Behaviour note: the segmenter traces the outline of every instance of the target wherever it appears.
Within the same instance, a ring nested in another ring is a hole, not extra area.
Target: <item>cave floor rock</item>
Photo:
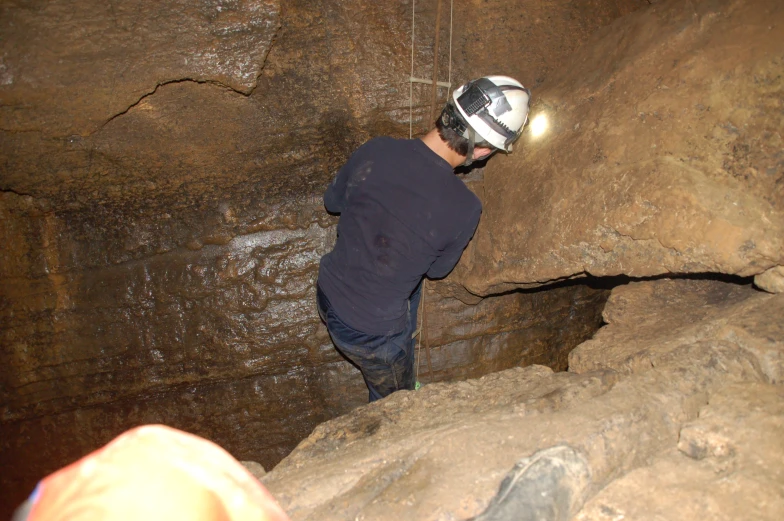
[[[669,362],[698,345],[705,344],[717,349],[727,345],[740,347],[739,356],[749,360],[770,383],[781,383],[784,378],[784,323],[780,320],[784,313],[784,299],[751,290],[746,286],[718,283],[708,280],[665,280],[654,283],[634,283],[614,289],[603,315],[605,322],[613,326],[603,328],[590,340],[583,343],[571,352],[569,358],[570,371],[582,373],[598,369],[611,369],[626,373],[637,372]]]
[[[728,385],[711,395],[710,403],[700,410],[699,418],[682,427],[677,449],[672,449],[656,458],[651,465],[637,469],[614,482],[587,503],[577,521],[609,521],[617,519],[655,520],[659,519],[742,520],[780,519],[784,508],[784,390],[781,386],[755,383]]]
[[[263,480],[293,520],[328,519],[464,519],[479,514],[490,502],[505,475],[521,459],[555,446],[569,446],[586,460],[591,478],[571,494],[588,500],[557,519],[640,519],[772,519],[781,519],[784,476],[780,470],[784,447],[780,437],[782,416],[780,376],[784,335],[779,324],[784,297],[721,281],[663,280],[628,284],[614,289],[604,313],[608,325],[574,352],[578,371],[555,373],[541,366],[511,369],[475,380],[429,385],[417,392],[401,392],[321,425]],[[660,511],[644,508],[637,496],[659,505]]]

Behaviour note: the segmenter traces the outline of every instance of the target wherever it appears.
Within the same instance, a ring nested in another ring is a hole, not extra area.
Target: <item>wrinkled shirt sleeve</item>
[[[326,210],[333,214],[339,214],[343,212],[346,206],[347,198],[347,183],[353,171],[356,167],[357,159],[360,154],[361,147],[349,159],[338,172],[335,178],[325,191],[323,199]]]
[[[461,230],[457,236],[447,247],[443,252],[433,263],[426,274],[427,278],[438,279],[445,277],[451,272],[458,262],[465,248],[470,240],[473,236],[479,221],[481,213],[481,207],[471,217],[467,223]]]

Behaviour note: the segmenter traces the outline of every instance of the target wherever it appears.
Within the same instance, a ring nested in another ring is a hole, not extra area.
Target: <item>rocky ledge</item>
[[[569,509],[547,519],[609,520],[614,519],[779,519],[784,509],[784,445],[780,435],[784,422],[782,375],[784,368],[784,295],[767,295],[749,286],[709,280],[664,280],[623,285],[614,290],[605,309],[606,328],[573,352],[570,372],[556,373],[542,366],[510,369],[475,380],[429,385],[418,391],[402,392],[321,425],[263,480],[294,520],[337,519],[464,519],[482,512],[496,493],[503,478],[520,459],[537,457],[553,447],[569,447],[583,461],[586,479],[568,479]]]

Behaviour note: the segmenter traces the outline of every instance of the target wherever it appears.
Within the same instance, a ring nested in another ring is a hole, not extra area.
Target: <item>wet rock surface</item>
[[[549,128],[537,138],[529,126],[520,142],[523,153],[499,158],[486,172],[482,191],[485,210],[476,235],[452,280],[479,294],[587,274],[645,276],[675,273],[714,272],[752,276],[784,263],[784,190],[781,135],[784,93],[781,72],[784,55],[784,6],[773,0],[724,0],[693,2],[659,2],[613,23],[596,34],[536,95],[531,114],[532,121],[542,113],[549,121]]]
[[[335,219],[325,214],[319,200],[323,189],[352,150],[372,135],[409,136],[410,3],[352,1],[228,1],[103,4],[66,0],[54,2],[9,2],[0,7],[0,106],[0,240],[0,338],[4,368],[0,382],[2,491],[0,518],[25,496],[41,476],[105,443],[138,423],[161,422],[211,438],[242,459],[253,459],[270,468],[319,423],[366,401],[360,375],[334,352],[312,306],[317,260],[333,239]],[[464,305],[433,292],[430,341],[436,380],[471,377],[529,361],[563,367],[567,352],[598,325],[606,292],[577,286],[553,294],[512,294]],[[519,76],[528,85],[540,82],[599,26],[646,3],[609,0],[577,6],[565,1],[546,7],[530,0],[507,6],[456,5],[452,82],[464,81],[469,75],[503,72]],[[416,2],[415,76],[432,77],[435,4]],[[431,86],[416,84],[413,89],[413,132],[421,135],[430,120]],[[438,79],[448,76],[447,18],[443,18]],[[530,53],[508,61],[486,51],[524,46]],[[480,18],[497,30],[478,33],[475,23]],[[538,15],[507,17],[509,10]]]
[[[724,487],[750,508],[739,519],[777,519],[780,514],[780,492],[784,479],[775,463],[784,456],[779,431],[781,385],[773,384],[761,361],[767,354],[747,349],[749,343],[764,344],[774,339],[781,354],[783,333],[768,326],[778,321],[781,296],[767,295],[751,288],[718,281],[663,281],[643,282],[618,288],[628,299],[610,298],[605,313],[639,317],[656,316],[672,305],[694,306],[694,301],[709,301],[701,315],[683,317],[707,333],[699,338],[683,329],[672,334],[664,326],[645,332],[649,350],[659,354],[655,364],[625,365],[612,354],[623,349],[636,326],[636,321],[609,323],[602,348],[590,351],[594,369],[584,373],[554,373],[540,366],[512,369],[471,381],[428,385],[419,391],[398,393],[321,425],[263,480],[293,519],[464,519],[483,511],[498,490],[501,481],[519,460],[553,446],[567,445],[584,457],[591,475],[587,486],[576,481],[571,494],[589,499],[575,519],[616,519],[621,513],[634,519],[653,519],[656,512],[683,514],[680,519],[701,519],[711,501],[721,506]],[[747,303],[746,339],[741,340],[712,325],[722,319],[724,309],[709,300],[717,294],[735,295],[725,307]],[[691,460],[702,482],[690,485],[691,470],[676,479],[673,457]],[[726,462],[735,447],[741,453],[736,474]],[[681,287],[665,301],[651,296],[672,290],[672,283]],[[655,499],[672,487],[677,490],[672,501]],[[661,511],[644,507],[639,496],[662,506]],[[721,481],[721,487],[713,488],[708,484]],[[742,504],[730,511],[743,513]]]
[[[17,503],[41,476],[103,444],[131,426],[147,423],[163,423],[215,440],[241,459],[254,459],[270,469],[318,424],[366,402],[367,392],[358,372],[337,354],[315,312],[315,283],[319,258],[334,241],[335,227],[314,201],[280,208],[274,218],[289,224],[257,225],[258,231],[192,248],[176,248],[150,257],[84,270],[54,270],[64,252],[56,248],[65,232],[50,229],[59,224],[29,198],[4,193],[7,238],[16,248],[4,251],[1,313],[3,350],[0,359],[6,370],[0,380],[2,441],[3,491]],[[427,291],[428,335],[435,381],[468,378],[535,361],[562,368],[569,350],[592,334],[599,325],[607,290],[574,285],[547,292],[519,292],[467,304],[439,294],[435,285]],[[421,381],[431,381],[425,362],[419,363]],[[85,252],[75,251],[67,259]]]
[[[757,442],[771,454],[780,449],[768,435],[780,415],[774,405],[782,375],[780,297],[715,282],[652,282],[617,290],[602,333],[572,356],[575,372],[563,373],[569,351],[597,328],[607,291],[575,284],[541,291],[511,291],[485,300],[478,296],[587,273],[602,275],[713,271],[756,276],[757,285],[775,293],[781,264],[780,115],[781,7],[773,1],[707,0],[691,3],[606,0],[586,2],[521,0],[459,3],[456,7],[452,83],[480,74],[507,73],[534,87],[538,106],[552,112],[555,136],[536,142],[527,134],[514,156],[494,158],[469,184],[486,202],[483,224],[456,277],[430,287],[428,299],[434,383],[421,363],[424,388],[349,412],[367,399],[359,373],[335,353],[312,305],[317,261],[333,241],[335,219],[322,212],[320,193],[352,149],[374,134],[408,137],[410,2],[220,1],[198,3],[9,2],[0,7],[0,149],[5,154],[0,174],[0,464],[0,517],[12,510],[42,476],[140,423],[165,423],[217,441],[239,458],[271,467],[312,431],[296,452],[264,479],[296,519],[454,519],[476,515],[486,507],[506,474],[520,459],[566,444],[587,461],[591,482],[566,493],[580,499],[686,458],[706,485],[728,460],[745,470],[733,485],[744,491],[759,470],[761,519],[780,508],[771,498],[781,478],[721,422],[704,423],[715,404],[717,417],[738,419],[743,400],[758,405],[767,423]],[[435,5],[417,1],[415,76],[432,77]],[[431,114],[431,86],[413,86],[413,135],[424,132]],[[646,10],[613,26],[562,69],[595,30],[642,6]],[[443,23],[437,77],[446,79],[449,54]],[[632,508],[608,495],[598,513]],[[684,509],[685,501],[662,506],[662,512],[715,512]],[[727,385],[740,397],[737,403],[721,394]]]
[[[556,371],[566,371],[568,364],[568,356],[572,349],[593,334],[602,324],[601,311],[610,291],[587,285],[567,285],[546,291],[516,292],[483,299],[477,303],[468,305],[457,299],[439,296],[438,291],[446,285],[429,283],[426,298],[428,325],[425,333],[431,346],[433,381],[440,381],[475,377],[511,367],[535,364],[547,366]],[[426,364],[420,360],[420,381],[431,382]],[[421,358],[425,357],[424,337],[420,342]]]

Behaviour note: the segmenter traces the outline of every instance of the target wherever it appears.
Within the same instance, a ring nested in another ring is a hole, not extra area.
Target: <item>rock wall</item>
[[[568,373],[554,373],[542,367],[515,368],[474,380],[430,385],[419,391],[399,393],[321,425],[263,480],[293,519],[463,519],[481,514],[501,487],[517,518],[599,521],[623,519],[778,520],[784,512],[782,377],[784,369],[784,295],[769,295],[746,283],[711,280],[703,272],[752,276],[759,287],[776,293],[782,264],[781,118],[784,9],[778,2],[762,0],[709,0],[693,2],[660,1],[607,27],[543,88],[536,108],[550,117],[549,134],[524,136],[524,154],[496,159],[475,187],[486,203],[481,228],[443,292],[482,294],[590,274],[647,276],[652,279],[615,287],[603,313],[606,326],[570,353]],[[700,274],[672,280],[660,276],[672,272]],[[571,478],[559,469],[572,468]]]
[[[153,2],[138,0],[114,4],[92,0],[59,0],[8,3],[2,13],[4,33],[2,70],[3,104],[0,113],[5,131],[35,131],[51,136],[90,135],[164,84],[185,81],[216,84],[244,94],[252,91],[279,27],[281,2],[245,0],[198,3],[185,1]]]
[[[193,205],[201,205],[199,216],[223,203],[244,214],[253,206],[318,192],[353,148],[373,135],[408,136],[411,53],[411,4],[357,0],[309,1],[216,0],[192,6],[182,2],[158,2],[148,7],[140,0],[116,8],[88,0],[35,1],[7,4],[0,9],[0,24],[4,29],[0,90],[0,147],[6,154],[0,189],[51,201],[55,209],[105,210],[102,220],[124,236],[146,232],[164,237],[135,254],[141,255],[183,244],[184,234],[198,236],[211,233],[193,217],[163,235],[137,217],[142,209],[158,221],[171,219],[179,223]],[[457,84],[476,74],[507,72],[530,84],[540,82],[596,29],[644,4],[645,0],[598,0],[578,5],[568,1],[517,0],[492,3],[457,3],[453,26],[452,81]],[[435,2],[416,2],[415,77],[432,78]],[[431,86],[413,85],[413,132],[418,136],[430,127]],[[442,19],[438,79],[445,80],[450,69],[446,10]],[[121,224],[130,220],[144,229],[124,230]],[[436,102],[442,103],[447,93],[440,88]],[[248,223],[259,216],[246,215]]]
[[[517,368],[459,383],[429,385],[419,392],[400,393],[321,425],[263,480],[293,519],[463,519],[481,514],[501,487],[519,518],[607,521],[621,519],[778,520],[784,512],[782,377],[784,366],[783,295],[769,295],[751,286],[695,276],[671,280],[660,276],[671,272],[754,276],[758,287],[779,292],[782,251],[781,115],[784,8],[776,1],[707,0],[699,2],[658,2],[609,26],[574,57],[558,78],[544,85],[537,108],[548,112],[551,128],[537,142],[530,133],[524,137],[525,155],[498,159],[475,187],[486,207],[479,231],[445,292],[482,294],[590,274],[647,276],[653,279],[615,287],[604,311],[605,327],[570,353],[567,374],[540,367]],[[565,468],[567,452],[576,471],[574,480],[547,469]]]
[[[478,295],[582,275],[628,275],[638,277],[677,273],[713,272],[745,276],[758,275],[780,280],[776,266],[784,265],[784,168],[781,131],[784,126],[782,67],[784,60],[784,8],[780,2],[765,0],[661,2],[627,16],[603,30],[535,94],[530,124],[521,140],[520,153],[497,159],[487,170],[482,189],[485,211],[476,235],[453,280]],[[546,118],[550,126],[538,137],[533,130],[537,116]],[[760,285],[773,289],[779,285],[764,278]]]
[[[317,261],[334,239],[334,226],[319,226],[324,213],[310,211],[315,220],[290,229],[275,229],[240,236],[224,244],[178,249],[148,258],[100,268],[48,274],[48,258],[63,252],[42,247],[48,237],[66,234],[28,199],[6,194],[5,240],[18,249],[5,251],[2,311],[2,386],[0,460],[7,471],[2,477],[3,489],[16,503],[41,476],[105,443],[124,430],[143,423],[165,423],[220,442],[239,458],[259,461],[268,468],[273,466],[318,424],[366,402],[367,392],[358,372],[337,354],[314,310]],[[563,366],[570,349],[591,335],[600,323],[606,290],[578,286],[547,292],[515,293],[469,305],[428,290],[429,337],[436,380],[469,378],[516,365],[535,362]],[[424,361],[420,363],[421,381],[431,380]],[[36,258],[34,266],[23,263]]]
[[[776,520],[784,510],[784,478],[779,468],[784,459],[781,373],[784,368],[784,326],[779,319],[784,309],[784,295],[769,295],[746,286],[710,280],[665,280],[634,283],[614,289],[604,313],[608,326],[572,352],[569,372],[557,373],[540,366],[511,369],[466,382],[433,384],[415,392],[401,392],[323,424],[262,480],[294,520],[337,519],[465,519],[480,513],[490,503],[504,477],[519,462],[540,461],[556,448],[569,448],[583,464],[584,479],[561,479],[551,472],[518,472],[512,491],[515,519],[529,519],[532,512],[543,513],[537,519],[559,520],[662,519],[705,520],[743,519]],[[572,499],[565,508],[558,502],[557,488]],[[526,496],[527,482],[538,487],[536,497]]]
[[[318,197],[334,172],[355,146],[374,134],[409,135],[410,3],[297,1],[129,2],[119,5],[82,0],[7,2],[0,9],[0,147],[4,158],[0,170],[0,338],[4,370],[0,379],[3,516],[28,492],[38,478],[139,423],[164,422],[218,441],[239,457],[273,465],[319,423],[365,401],[359,375],[334,352],[312,306],[316,262],[334,237],[334,221],[323,213]],[[564,367],[567,352],[597,326],[605,292],[572,285],[552,293],[515,293],[467,305],[434,296],[432,345],[435,379],[464,378],[530,361]],[[455,83],[477,74],[504,72],[538,85],[597,28],[643,5],[646,1],[519,2],[459,3],[455,13],[452,75]],[[417,1],[416,76],[432,77],[435,5]],[[419,135],[430,121],[431,87],[413,86],[413,130]],[[445,17],[439,54],[439,80],[449,66]],[[438,317],[446,309],[458,322]]]

